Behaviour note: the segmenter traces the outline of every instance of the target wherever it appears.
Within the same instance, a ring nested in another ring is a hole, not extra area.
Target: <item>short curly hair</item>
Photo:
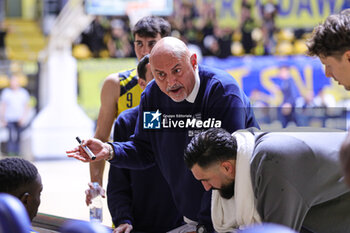
[[[9,193],[15,195],[16,191],[20,188],[35,181],[38,175],[38,171],[36,167],[30,162],[24,159],[18,158],[7,158],[0,160],[0,192]]]
[[[310,56],[334,56],[338,57],[342,55],[347,51],[350,50],[350,16],[349,11],[345,11],[339,14],[331,15],[327,18],[323,24],[316,26],[313,32],[311,37],[307,40],[306,44],[308,48],[307,54]]]
[[[194,137],[192,139],[185,150],[184,157],[185,163],[190,170],[196,164],[203,168],[207,168],[217,162],[222,162],[231,159],[236,160],[237,150],[237,142],[235,138],[229,133],[224,129],[220,128],[212,128],[198,134]]]

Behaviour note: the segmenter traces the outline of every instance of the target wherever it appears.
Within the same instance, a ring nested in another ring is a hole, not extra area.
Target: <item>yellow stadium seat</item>
[[[265,51],[264,46],[262,41],[259,41],[255,47],[253,49],[253,54],[259,56],[264,55]]]
[[[232,41],[238,42],[236,41],[241,41],[242,37],[242,35],[240,31],[235,31],[237,32],[233,33],[232,37]]]
[[[99,56],[102,58],[109,58],[110,56],[108,50],[104,49],[105,50],[102,50],[99,52]]]
[[[290,42],[294,40],[294,34],[292,30],[290,29],[281,29],[277,35],[278,42],[279,41],[286,41]]]
[[[244,49],[241,43],[242,42],[236,41],[232,43],[231,46],[231,54],[233,54],[235,56],[240,56],[244,55]]]
[[[296,40],[294,43],[294,54],[304,54],[306,53],[308,49],[306,45],[305,40]]]
[[[291,42],[285,41],[281,41],[283,42],[278,43],[276,47],[276,55],[289,55],[293,54],[293,46]]]
[[[91,57],[91,53],[89,49],[86,45],[82,44],[78,44],[73,47],[72,53],[75,58],[80,59],[87,59]]]

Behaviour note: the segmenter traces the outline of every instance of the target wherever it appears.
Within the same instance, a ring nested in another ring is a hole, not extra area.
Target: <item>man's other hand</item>
[[[133,228],[132,225],[131,225],[127,223],[123,223],[125,224],[121,224],[116,228],[114,229],[113,233],[129,233],[131,232]]]

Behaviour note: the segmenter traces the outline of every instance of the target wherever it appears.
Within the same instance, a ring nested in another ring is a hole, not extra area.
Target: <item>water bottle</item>
[[[98,183],[99,182],[94,182],[93,185],[93,190],[90,190],[92,197],[92,202],[89,206],[90,210],[90,221],[95,222],[102,222],[102,197],[100,194],[100,187]]]

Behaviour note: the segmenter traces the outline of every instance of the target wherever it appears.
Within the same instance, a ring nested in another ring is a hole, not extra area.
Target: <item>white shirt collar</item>
[[[193,89],[189,96],[186,99],[187,101],[191,103],[194,103],[196,98],[199,91],[200,84],[200,80],[199,76],[198,67],[195,71],[195,84]]]

